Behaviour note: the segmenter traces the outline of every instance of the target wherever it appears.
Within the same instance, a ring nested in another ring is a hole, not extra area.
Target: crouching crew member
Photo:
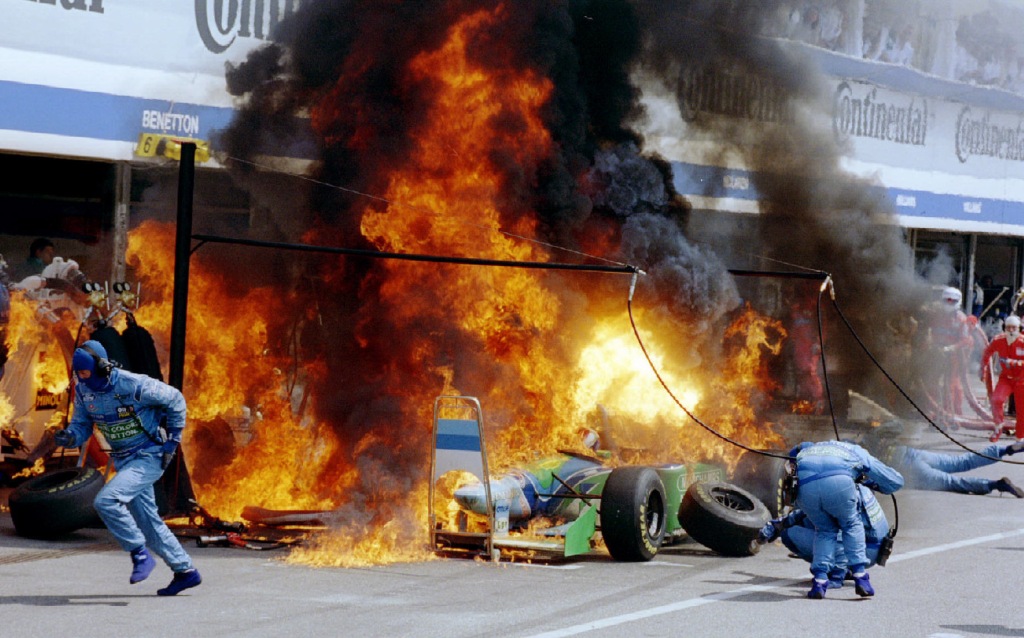
[[[843,441],[827,441],[819,443],[803,442],[790,451],[790,456],[795,458],[797,481],[796,507],[803,511],[815,528],[811,569],[814,581],[807,597],[814,599],[824,598],[828,585],[828,575],[838,568],[840,563],[837,559],[839,532],[842,532],[842,551],[845,555],[845,563],[852,575],[856,593],[863,597],[875,595],[866,570],[869,561],[866,555],[865,529],[860,510],[861,501],[858,483],[885,494],[893,493],[903,486],[903,477],[895,470],[885,465],[858,445]]]
[[[759,535],[759,542],[766,543],[779,539],[795,555],[808,562],[812,562],[815,533],[814,526],[802,510],[796,509],[786,516],[779,519],[774,519],[763,527]],[[890,526],[882,508],[872,491],[863,485],[857,485],[860,501],[858,507],[865,534],[865,553],[868,568],[877,563],[884,542],[890,531]],[[835,565],[828,574],[828,589],[842,588],[844,580],[851,577],[845,549],[842,543],[842,533],[838,531],[836,541]]]
[[[158,513],[153,486],[171,462],[179,444],[186,417],[186,403],[180,390],[150,377],[118,369],[107,358],[106,350],[98,341],[89,340],[74,351],[72,366],[76,379],[74,410],[68,427],[54,434],[56,442],[63,447],[79,447],[88,441],[95,425],[109,442],[116,475],[101,489],[94,502],[95,509],[124,550],[130,552],[133,565],[129,583],[145,581],[156,565],[150,550],[162,559],[173,572],[173,579],[167,587],[158,590],[158,596],[172,596],[201,583],[201,578],[188,555]],[[165,416],[166,435],[161,434],[160,425]]]

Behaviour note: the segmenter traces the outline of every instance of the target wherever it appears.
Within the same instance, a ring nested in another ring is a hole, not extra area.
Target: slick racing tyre
[[[736,486],[748,491],[766,506],[772,518],[779,518],[784,510],[783,495],[783,487],[787,472],[785,459],[746,451],[740,458],[733,472],[731,482]],[[786,451],[777,451],[778,454],[785,455]]]
[[[688,488],[682,500],[679,513],[679,522],[691,538],[718,553],[727,556],[749,556],[757,553],[759,546],[756,542],[759,531],[770,518],[767,508],[751,493],[733,484],[721,482],[697,482]]]
[[[30,538],[45,539],[57,537],[84,527],[101,523],[93,507],[93,500],[105,483],[103,477],[95,468],[80,468],[58,469],[27,480],[14,490],[9,497],[9,507],[15,530],[18,535]]]
[[[657,554],[664,536],[666,523],[666,498],[665,489],[656,471],[647,467],[624,467],[613,470],[607,480],[601,495],[600,510],[601,532],[607,548],[613,559],[620,561],[649,561]]]

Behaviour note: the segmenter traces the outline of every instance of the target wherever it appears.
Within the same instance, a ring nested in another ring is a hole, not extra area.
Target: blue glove
[[[777,521],[772,521],[765,524],[758,533],[758,543],[765,544],[775,541],[781,534],[781,527],[777,525]]]
[[[803,524],[807,517],[805,513],[801,510],[794,510],[785,517],[778,519],[776,524],[781,526],[783,530],[786,529]]]
[[[65,447],[75,447],[76,442],[75,437],[71,432],[66,429],[61,429],[54,432],[54,440],[58,446]]]
[[[178,447],[178,441],[169,440],[164,442],[161,449],[162,454],[161,465],[162,469],[166,470],[172,462]]]

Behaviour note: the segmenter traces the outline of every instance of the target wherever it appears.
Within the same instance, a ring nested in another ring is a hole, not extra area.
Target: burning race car
[[[430,519],[432,548],[441,553],[485,553],[497,559],[502,549],[569,557],[590,552],[600,537],[612,558],[622,561],[650,561],[663,545],[679,541],[687,535],[721,554],[738,556],[757,553],[756,534],[770,516],[761,500],[738,486],[724,482],[725,473],[722,467],[705,464],[668,464],[653,466],[614,466],[608,453],[597,449],[595,434],[587,433],[593,443],[589,452],[563,450],[497,477],[489,477],[478,402],[470,397],[440,397],[435,407]],[[442,418],[438,416],[445,402],[457,402],[470,418]],[[445,491],[445,477],[458,470],[458,477]]]

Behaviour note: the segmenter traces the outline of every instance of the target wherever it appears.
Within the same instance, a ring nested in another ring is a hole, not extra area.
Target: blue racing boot
[[[157,594],[161,596],[173,596],[186,589],[198,586],[202,581],[201,577],[197,569],[193,568],[186,571],[174,573],[171,583],[166,587],[158,590]]]
[[[869,575],[865,572],[859,576],[855,575],[853,578],[855,586],[855,590],[858,595],[862,597],[868,597],[873,596],[875,592],[869,580]]]
[[[1018,498],[1024,498],[1024,489],[1011,482],[1009,478],[1004,477],[996,481],[992,481],[991,485],[992,489],[1001,493],[1009,493]]]
[[[133,569],[130,578],[130,583],[135,584],[144,580],[148,577],[157,564],[144,546],[131,551],[131,556],[133,563]]]
[[[847,573],[847,568],[838,568],[828,572],[828,589],[838,589],[843,587],[843,582]]]
[[[812,587],[806,596],[811,599],[823,599],[829,584],[828,580],[822,581],[815,579],[812,584]]]

